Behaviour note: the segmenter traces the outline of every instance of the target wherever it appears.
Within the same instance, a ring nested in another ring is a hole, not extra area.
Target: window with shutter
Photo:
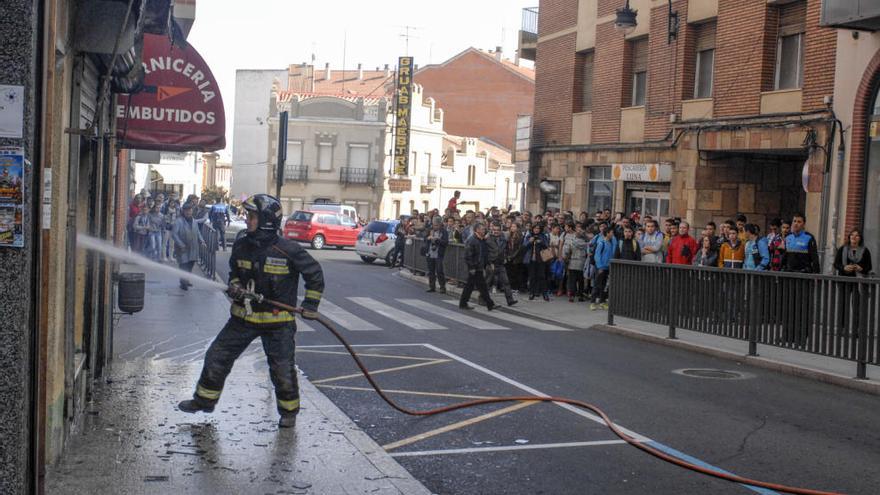
[[[707,98],[712,97],[714,65],[715,41],[716,23],[707,23],[696,27],[696,60],[694,90],[694,98]]]
[[[353,168],[369,168],[369,154],[370,150],[368,145],[349,144],[349,156],[348,167]]]
[[[803,83],[803,43],[806,19],[806,1],[797,1],[779,7],[779,22],[776,59],[775,90],[801,88]]]
[[[645,38],[631,42],[632,78],[632,93],[631,106],[640,106],[645,105],[646,95],[648,56],[648,39]]]

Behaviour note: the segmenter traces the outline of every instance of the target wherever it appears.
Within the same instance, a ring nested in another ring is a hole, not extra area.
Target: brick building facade
[[[500,51],[487,52],[474,48],[469,48],[442,63],[425,66],[416,72],[414,81],[423,87],[426,96],[435,99],[445,112],[445,131],[454,135],[486,138],[509,149],[513,149],[517,116],[522,115],[531,115],[533,110],[535,81],[534,71],[504,58]]]
[[[805,210],[809,227],[819,237],[827,224],[824,188],[829,168],[833,118],[828,105],[834,92],[837,31],[820,25],[821,0],[676,0],[670,8],[680,19],[674,36],[670,36],[669,9],[667,1],[631,0],[629,5],[637,11],[637,25],[627,34],[615,27],[615,11],[624,7],[624,0],[545,0],[540,2],[536,66],[536,86],[529,209],[553,207],[575,210],[606,208],[629,212],[636,208],[656,216],[686,218],[699,227],[709,220],[722,221],[741,212],[763,228],[772,219]],[[542,181],[550,182],[549,194],[536,187]]]

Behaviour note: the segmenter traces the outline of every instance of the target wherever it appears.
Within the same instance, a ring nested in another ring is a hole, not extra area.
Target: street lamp
[[[630,34],[637,26],[637,11],[631,8],[628,0],[626,0],[623,8],[616,10],[615,28],[626,36]],[[679,15],[677,11],[673,11],[672,4],[672,0],[668,0],[668,24],[667,28],[668,38],[668,44],[677,38],[679,27]]]
[[[632,9],[629,4],[629,0],[626,0],[624,7],[616,10],[616,19],[614,24],[615,28],[626,36],[630,34],[637,26],[637,10]]]

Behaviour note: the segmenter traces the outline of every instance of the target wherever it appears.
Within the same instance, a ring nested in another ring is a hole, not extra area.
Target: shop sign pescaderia
[[[648,164],[612,164],[612,178],[617,181],[636,182],[669,182],[671,179],[671,164],[652,163]]]
[[[225,114],[219,87],[209,67],[191,44],[184,46],[173,45],[168,36],[146,34],[144,38],[143,63],[145,74],[143,89],[136,94],[119,96],[116,107],[117,135],[123,148],[168,151],[194,151],[209,152],[225,148]]]

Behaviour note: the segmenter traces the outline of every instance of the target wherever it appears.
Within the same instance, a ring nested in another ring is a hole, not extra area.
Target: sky
[[[188,39],[209,65],[220,87],[226,111],[227,147],[220,155],[227,160],[231,158],[235,75],[237,69],[284,69],[290,64],[310,63],[314,53],[316,65],[322,68],[328,61],[333,69],[341,69],[345,57],[345,68],[354,70],[359,62],[367,69],[396,64],[397,57],[406,54],[405,26],[410,26],[409,53],[420,66],[441,62],[471,46],[488,50],[502,45],[506,57],[514,59],[523,8],[538,6],[538,0],[329,0],[305,2],[297,0],[198,0],[196,18]]]

